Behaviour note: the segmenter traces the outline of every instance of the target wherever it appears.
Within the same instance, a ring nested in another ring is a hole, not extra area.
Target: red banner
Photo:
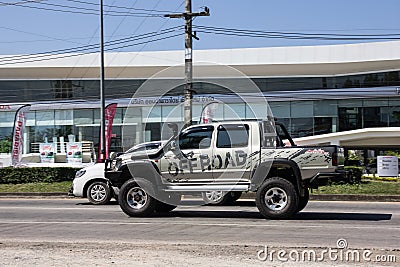
[[[117,104],[113,103],[108,105],[105,108],[105,153],[106,157],[108,157],[112,134],[112,126],[114,118],[116,112]],[[102,151],[102,142],[103,142],[102,138],[102,134],[100,134],[100,139],[98,151],[98,155],[97,162],[104,162],[105,159],[102,156],[101,149]]]
[[[21,162],[24,139],[24,133],[26,121],[26,112],[28,112],[31,106],[30,105],[27,105],[20,107],[17,111],[15,115],[14,124],[13,135],[12,144],[11,161],[13,166],[18,166]]]

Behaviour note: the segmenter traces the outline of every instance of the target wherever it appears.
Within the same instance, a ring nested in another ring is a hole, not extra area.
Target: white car
[[[118,194],[118,188],[114,187],[111,187],[109,182],[104,176],[105,167],[105,163],[96,163],[98,164],[91,165],[77,171],[70,192],[72,196],[86,198],[92,203],[98,205],[107,204],[112,198],[116,198]],[[153,142],[148,142],[136,145],[128,150],[124,153],[119,156],[122,160],[126,160],[130,158],[133,154],[137,154],[145,152],[150,153],[157,151],[161,147],[164,142],[162,141],[155,141]]]

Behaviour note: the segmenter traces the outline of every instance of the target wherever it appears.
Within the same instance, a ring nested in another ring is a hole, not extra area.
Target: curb
[[[382,202],[400,202],[400,195],[377,195],[349,194],[310,194],[310,200],[319,201],[361,201]],[[256,194],[252,192],[247,192],[249,193],[244,193],[241,198],[242,199],[254,199]]]
[[[0,198],[46,198],[70,198],[72,197],[67,194],[69,193],[61,192],[32,192],[18,193],[14,193],[0,192]]]
[[[361,201],[382,202],[400,202],[400,195],[355,195],[333,194],[327,195],[321,194],[315,195],[311,194],[310,196],[310,200],[329,201]]]
[[[310,194],[310,200],[321,201],[360,201],[383,202],[400,202],[400,195],[368,195],[336,194]],[[62,192],[31,192],[27,193],[0,193],[0,198],[74,198],[73,196],[69,196],[68,193]],[[251,199],[255,199],[256,194],[252,192],[248,192],[242,194],[241,199],[245,199],[247,200]]]

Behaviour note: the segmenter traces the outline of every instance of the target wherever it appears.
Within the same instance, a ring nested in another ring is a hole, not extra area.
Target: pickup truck
[[[159,211],[170,211],[181,203],[181,196],[187,194],[201,194],[207,192],[222,192],[226,193],[255,192],[255,199],[258,210],[267,219],[284,219],[290,217],[304,208],[309,200],[309,188],[317,188],[319,179],[347,175],[343,170],[344,157],[342,148],[334,145],[324,146],[296,146],[285,127],[273,119],[266,120],[216,122],[191,126],[179,132],[176,125],[169,125],[173,132],[173,136],[157,152],[143,156],[132,156],[130,160],[125,161],[118,159],[107,163],[105,175],[115,187],[121,188],[118,199],[121,209],[129,216],[147,216]]]

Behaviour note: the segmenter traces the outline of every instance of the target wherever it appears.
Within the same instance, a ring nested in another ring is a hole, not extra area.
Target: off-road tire
[[[118,197],[118,201],[121,208],[124,213],[131,217],[144,217],[152,215],[154,212],[159,201],[152,197],[152,194],[154,197],[154,190],[153,185],[149,182],[145,180],[141,180],[139,185],[134,179],[130,179],[124,183],[120,190]]]
[[[297,212],[299,198],[294,185],[289,181],[283,178],[279,177],[272,177],[274,178],[269,178],[261,185],[256,194],[256,205],[260,212],[265,218],[270,219],[286,219],[290,217]]]

